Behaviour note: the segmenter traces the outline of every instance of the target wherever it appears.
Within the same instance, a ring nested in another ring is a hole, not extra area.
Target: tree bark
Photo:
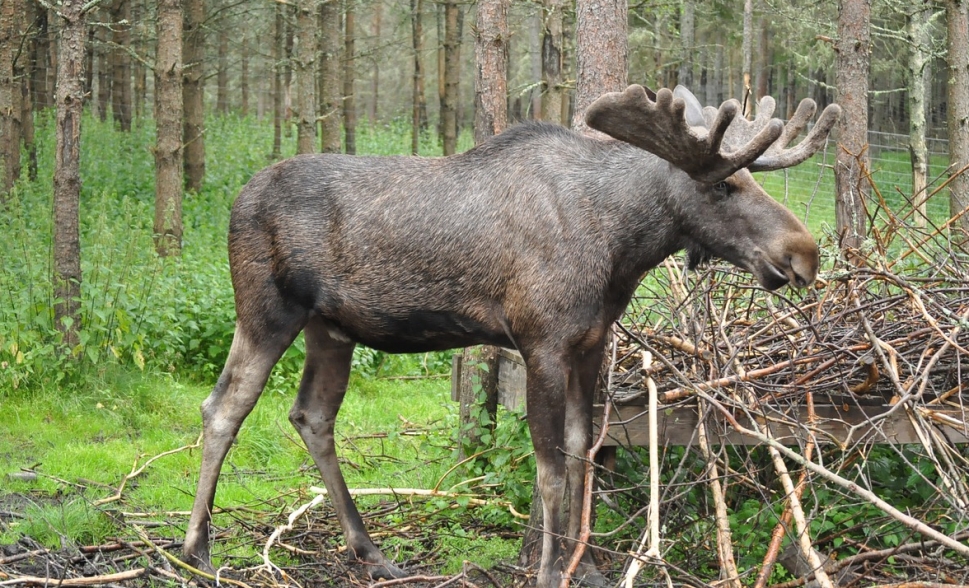
[[[870,0],[839,0],[839,10],[836,84],[839,96],[837,101],[844,110],[839,122],[839,146],[835,168],[836,190],[836,229],[844,249],[858,249],[865,238],[867,221],[864,204],[871,189],[862,171],[869,169],[868,144],[868,97],[871,43],[870,38]]]
[[[183,86],[182,91],[184,115],[183,133],[185,186],[188,191],[199,193],[203,187],[205,172],[204,80],[205,44],[205,32],[203,26],[205,19],[204,0],[184,0],[183,55]]]
[[[111,90],[112,109],[114,120],[122,131],[127,132],[131,131],[132,113],[132,92],[130,58],[129,54],[131,18],[130,0],[115,0],[111,7],[110,13],[112,25],[113,47],[110,54],[111,76]]]
[[[321,152],[328,153],[338,153],[342,151],[342,141],[343,85],[340,56],[342,42],[341,29],[340,0],[323,0],[321,4],[320,17],[322,22],[320,55],[321,61]]]
[[[369,117],[371,125],[375,123],[378,117],[379,111],[379,88],[380,68],[379,64],[380,60],[379,55],[380,37],[382,14],[382,4],[380,0],[374,1],[373,10],[371,33],[373,41],[373,46],[371,50],[374,54],[372,59],[371,90]]]
[[[83,91],[82,87],[85,32],[83,5],[85,0],[65,0],[59,5],[60,27],[58,38],[58,59],[56,93],[57,114],[53,212],[54,220],[54,273],[53,277],[55,326],[61,332],[63,343],[69,348],[74,348],[79,343],[81,279],[81,254],[79,236],[79,203],[81,184],[79,169]]]
[[[741,94],[739,97],[744,108],[743,113],[745,117],[749,117],[752,110],[751,89],[752,56],[753,34],[753,0],[744,0],[742,43],[742,81]]]
[[[281,156],[281,145],[284,103],[283,97],[284,93],[282,74],[285,46],[285,5],[281,3],[274,3],[274,36],[272,53],[273,65],[273,125],[274,131],[271,158],[277,161]]]
[[[344,42],[343,100],[343,118],[346,154],[356,154],[356,126],[355,65],[355,17],[354,0],[346,0]]]
[[[423,12],[423,0],[411,0],[412,43],[414,58],[414,64],[412,90],[412,135],[411,152],[415,155],[419,154],[420,133],[427,128],[427,119],[424,77],[422,61],[424,49],[423,28],[422,20]]]
[[[627,84],[627,3],[622,0],[578,0],[576,7],[577,16],[576,29],[576,59],[577,67],[575,101],[572,128],[581,132],[589,131],[584,120],[584,110],[596,99],[606,92],[623,91]]]
[[[108,51],[108,29],[104,27],[95,27],[90,30],[91,35],[89,39],[93,53],[91,61],[93,67],[92,78],[96,77],[97,91],[93,92],[94,79],[88,85],[91,90],[92,96],[97,96],[97,100],[94,104],[98,117],[102,122],[106,122],[111,104],[111,74],[110,57]],[[100,18],[109,19],[110,15],[105,11]]]
[[[249,83],[249,61],[250,59],[249,36],[243,33],[241,41],[240,60],[240,97],[241,101],[240,108],[240,115],[245,118],[249,113],[249,96],[250,92]]]
[[[34,7],[35,13],[33,24],[36,30],[32,61],[31,83],[33,99],[37,110],[41,110],[54,105],[48,86],[48,70],[50,66],[49,59],[51,48],[48,11],[39,5]],[[30,1],[28,5],[34,5]]]
[[[695,37],[695,5],[694,0],[683,0],[681,7],[680,18],[680,36],[681,52],[678,76],[678,82],[689,89],[694,90],[693,69],[694,61],[695,57],[694,53]]]
[[[26,56],[20,55],[21,19],[24,9],[22,0],[4,0],[0,7],[0,161],[0,204],[5,202],[14,184],[20,176],[21,168],[20,152],[23,109],[21,105],[22,95],[21,85],[15,75],[15,59],[23,60]]]
[[[441,105],[441,114],[443,142],[443,152],[445,156],[456,153],[458,136],[457,113],[460,96],[460,62],[461,39],[463,24],[463,10],[457,0],[445,0],[444,71],[444,93]]]
[[[154,234],[156,253],[162,257],[180,255],[182,242],[182,191],[183,187],[182,148],[181,140],[183,120],[182,65],[182,9],[181,0],[157,0],[157,39],[155,69],[155,114],[156,130],[155,169],[156,175]]]
[[[316,127],[316,100],[314,75],[317,52],[315,20],[317,0],[299,0],[297,7],[297,28],[296,32],[298,44],[295,50],[296,90],[297,94],[295,114],[297,121],[297,153],[312,153],[315,149]]]
[[[542,42],[542,74],[543,90],[541,106],[541,113],[543,120],[560,123],[566,118],[567,91],[563,84],[564,80],[563,62],[564,56],[564,0],[543,0],[542,5],[543,21]]]
[[[946,0],[946,11],[948,38],[947,64],[948,68],[947,103],[947,119],[950,173],[955,175],[969,163],[969,29],[969,0]],[[950,214],[956,215],[969,205],[969,173],[962,173],[950,181]],[[964,214],[953,228],[953,239],[960,244],[969,243],[969,215]]]
[[[220,25],[217,40],[217,74],[216,78],[217,82],[216,111],[223,116],[229,113],[229,85],[228,44],[230,23],[224,18]]]
[[[930,81],[929,76],[928,59],[930,50],[928,28],[931,7],[920,0],[915,0],[910,4],[907,16],[907,33],[910,49],[908,64],[909,84],[908,90],[909,106],[909,144],[912,167],[912,199],[916,210],[914,221],[917,226],[925,228],[927,220],[927,203],[928,151],[926,141],[926,91]]]
[[[479,144],[489,138],[502,132],[508,125],[507,102],[507,68],[508,54],[507,50],[508,30],[507,16],[510,0],[480,0],[477,7],[477,21],[475,29],[475,112],[474,135],[475,144]]]

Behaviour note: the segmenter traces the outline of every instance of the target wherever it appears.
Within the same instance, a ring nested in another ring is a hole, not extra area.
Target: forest
[[[409,0],[3,0],[0,4],[0,585],[466,586],[544,586],[542,489],[525,406],[509,398],[524,391],[523,358],[491,346],[395,356],[358,344],[334,439],[343,477],[376,545],[407,577],[374,577],[345,534],[342,515],[313,464],[317,455],[289,424],[308,349],[303,334],[284,352],[227,456],[214,502],[206,508],[213,570],[185,555],[203,452],[201,404],[218,385],[238,328],[227,240],[232,203],[256,172],[300,153],[441,158],[467,152],[518,124],[544,120],[596,138],[584,115],[597,98],[636,83],[654,90],[684,86],[706,107],[736,101],[740,120],[793,119],[802,98],[816,103],[818,127],[826,106],[839,104],[841,116],[809,160],[754,174],[758,186],[792,212],[819,243],[820,267],[808,289],[764,290],[749,273],[716,259],[697,267],[677,253],[644,276],[624,315],[610,327],[596,388],[595,445],[581,460],[586,473],[580,509],[584,524],[574,555],[598,571],[583,579],[573,565],[555,585],[792,587],[879,586],[931,588],[969,586],[969,434],[963,378],[969,351],[969,5],[963,0],[644,0]]]

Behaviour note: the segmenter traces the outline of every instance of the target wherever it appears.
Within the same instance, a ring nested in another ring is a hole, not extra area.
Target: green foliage
[[[64,350],[60,333],[55,327],[52,276],[52,192],[54,129],[50,112],[37,118],[38,181],[18,183],[0,220],[0,232],[11,236],[10,246],[0,249],[0,395],[46,385],[78,386],[114,365],[182,374],[197,381],[212,382],[219,375],[234,333],[234,305],[227,260],[226,237],[231,202],[247,180],[267,163],[273,134],[270,122],[232,116],[208,118],[206,138],[207,160],[205,185],[199,194],[186,194],[183,201],[184,238],[181,258],[158,259],[151,239],[154,197],[152,148],[155,130],[150,120],[136,120],[130,133],[119,132],[113,124],[87,115],[83,120],[81,166],[81,230],[82,271],[80,345]],[[416,359],[398,359],[361,347],[354,364],[366,376],[446,373],[451,354],[428,354]],[[405,153],[410,148],[401,124],[361,128],[358,134],[359,152],[373,154]],[[273,389],[291,388],[302,369],[304,345],[301,339],[282,358],[270,381]],[[439,151],[430,135],[423,138],[422,151]],[[285,142],[284,155],[294,153],[294,139]]]
[[[23,512],[23,518],[12,523],[6,531],[0,533],[0,544],[9,544],[16,543],[20,537],[28,536],[48,548],[57,549],[73,545],[99,545],[112,535],[115,528],[107,514],[89,504],[80,497],[70,500],[46,504],[30,503]]]

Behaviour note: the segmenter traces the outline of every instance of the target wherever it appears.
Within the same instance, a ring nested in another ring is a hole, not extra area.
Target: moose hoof
[[[373,580],[389,580],[393,579],[404,578],[409,575],[397,566],[385,556],[374,546],[370,547],[351,551],[355,557],[351,557],[351,563],[355,563],[364,567]]]
[[[604,588],[612,585],[602,573],[597,570],[594,566],[588,565],[580,565],[575,577],[576,584],[583,587],[598,588]]]

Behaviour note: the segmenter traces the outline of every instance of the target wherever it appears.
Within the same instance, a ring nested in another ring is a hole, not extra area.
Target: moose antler
[[[802,102],[795,115],[786,126],[781,120],[771,118],[775,101],[769,97],[762,98],[756,119],[749,121],[737,116],[741,105],[735,100],[728,100],[717,109],[710,107],[700,110],[698,100],[687,90],[680,86],[673,92],[664,88],[655,93],[655,99],[642,86],[632,85],[621,93],[608,93],[597,100],[587,109],[586,122],[590,127],[646,150],[668,161],[698,181],[717,182],[744,168],[754,171],[767,171],[796,165],[814,154],[823,145],[824,140],[840,113],[838,105],[830,105],[824,112],[807,139],[792,149],[785,149],[786,145],[798,135],[816,109],[813,101],[807,99]]]

